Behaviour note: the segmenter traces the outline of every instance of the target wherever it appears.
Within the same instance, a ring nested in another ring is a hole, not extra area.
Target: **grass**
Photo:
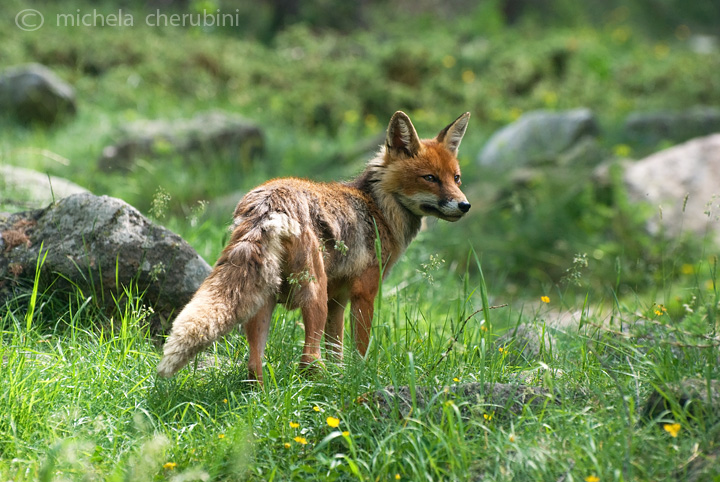
[[[348,177],[361,169],[364,145],[380,133],[393,110],[405,109],[425,137],[468,109],[474,115],[460,154],[465,188],[473,204],[472,217],[458,224],[431,223],[388,277],[378,301],[371,348],[363,360],[348,345],[346,361],[309,380],[297,373],[303,333],[298,312],[275,311],[265,364],[266,390],[253,390],[245,384],[247,347],[240,333],[229,335],[172,380],[155,378],[159,349],[142,328],[149,314],[142,297],[128,288],[124,295],[133,301],[110,313],[99,310],[91,294],[46,291],[35,285],[0,309],[0,480],[496,480],[500,481],[719,480],[720,429],[717,413],[674,405],[648,420],[642,410],[651,391],[686,378],[718,380],[720,365],[717,342],[719,294],[714,250],[695,239],[670,240],[649,236],[643,229],[649,212],[628,203],[615,169],[609,186],[597,187],[590,176],[591,166],[546,168],[525,190],[512,184],[508,172],[477,169],[474,156],[491,133],[528,110],[590,107],[604,127],[600,145],[610,153],[638,158],[659,147],[626,145],[619,127],[630,111],[720,104],[717,57],[696,53],[676,30],[649,35],[615,10],[595,23],[545,28],[530,20],[513,29],[502,25],[497,4],[485,1],[476,11],[444,23],[427,14],[399,20],[380,7],[370,15],[370,29],[343,33],[296,24],[264,43],[236,32],[149,28],[77,30],[46,27],[37,33],[19,34],[12,20],[25,3],[11,0],[0,6],[0,56],[6,64],[43,61],[76,87],[79,101],[78,117],[51,130],[28,129],[0,119],[0,162],[27,166],[71,179],[97,193],[121,197],[183,236],[211,263],[225,244],[229,211],[211,202],[277,175],[298,175],[321,179]],[[119,124],[141,118],[179,118],[218,107],[249,116],[266,130],[267,152],[249,172],[235,172],[209,158],[138,163],[128,174],[110,176],[97,168],[97,158]],[[457,399],[442,388],[471,382],[525,383],[547,389],[553,397],[511,416],[484,399]],[[388,385],[437,390],[439,395],[402,419],[373,407],[371,394]],[[506,344],[496,340],[522,322],[556,341],[534,357],[522,354],[522,338]],[[581,313],[579,325],[559,334],[555,322],[563,312]],[[47,2],[42,11],[48,20],[68,5]],[[199,201],[211,201],[204,215]]]
[[[601,480],[661,480],[687,477],[696,466],[691,462],[718,452],[718,417],[676,408],[652,420],[643,419],[643,404],[652,388],[685,378],[716,379],[720,368],[715,347],[702,349],[704,336],[714,336],[718,288],[689,287],[697,296],[692,312],[700,313],[691,329],[687,318],[665,312],[651,317],[659,328],[649,343],[594,327],[603,323],[595,311],[611,302],[612,331],[623,325],[635,326],[643,304],[620,304],[588,294],[583,329],[574,329],[538,358],[523,359],[518,346],[493,344],[497,335],[519,321],[549,324],[559,308],[582,309],[551,293],[549,303],[514,304],[491,311],[491,324],[481,310],[464,325],[467,315],[483,307],[481,284],[435,271],[432,285],[406,261],[385,285],[385,297],[376,319],[370,351],[364,360],[350,350],[342,367],[329,362],[326,372],[310,380],[297,373],[302,340],[299,314],[279,309],[275,312],[266,361],[266,390],[253,390],[244,382],[247,348],[243,337],[235,333],[209,350],[198,362],[169,381],[155,378],[159,350],[140,328],[146,315],[140,298],[111,323],[78,296],[72,297],[58,310],[57,294],[36,293],[36,309],[30,324],[25,317],[26,300],[18,299],[2,317],[0,391],[0,477],[4,480],[554,480],[583,480],[594,475]],[[503,415],[499,407],[442,394],[442,387],[475,381],[516,383],[520,380],[548,388],[554,396],[538,407],[527,406],[517,415]],[[441,396],[403,419],[374,409],[369,394],[385,386],[435,387]],[[700,481],[720,475],[715,463],[702,466]],[[678,423],[680,428],[675,437],[663,427]],[[393,284],[409,279],[404,289],[392,290]],[[329,426],[329,416],[338,419],[337,427]],[[690,338],[678,339],[679,329]]]

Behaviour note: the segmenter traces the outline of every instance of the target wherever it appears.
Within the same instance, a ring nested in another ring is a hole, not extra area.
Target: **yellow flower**
[[[349,437],[350,433],[349,431],[343,431],[342,434],[345,437]]]
[[[398,473],[395,474],[395,479],[398,480],[402,479],[401,478],[400,474]]]
[[[547,107],[553,107],[557,104],[558,98],[558,97],[556,93],[552,91],[548,91],[543,94],[543,101]]]
[[[228,403],[228,399],[226,397],[224,400],[223,398],[223,403],[227,404]]]
[[[295,436],[293,440],[298,443],[304,445],[308,444],[307,443],[307,439],[301,436]]]
[[[219,434],[218,437],[219,439],[223,439],[225,438],[225,434]]]
[[[503,347],[499,347],[498,350],[501,354],[502,353],[505,351]]]
[[[694,266],[690,264],[683,264],[681,268],[681,272],[686,275],[690,275],[694,273]]]
[[[517,107],[514,107],[510,109],[509,116],[512,121],[517,120],[522,114],[522,109],[521,109]]]
[[[631,30],[627,27],[622,26],[617,28],[612,32],[611,36],[613,40],[617,43],[622,44],[628,41],[631,35]]]
[[[514,434],[511,434],[509,437],[509,441],[512,443],[514,443],[516,440],[516,438]]]
[[[666,44],[660,43],[655,45],[654,50],[655,55],[656,59],[660,59],[665,58],[668,54],[670,50],[668,46]]]
[[[456,63],[456,58],[450,55],[446,55],[443,59],[442,61],[443,65],[447,68],[452,68]]]
[[[663,313],[661,311],[657,310],[656,309],[654,313],[658,316],[661,316]]]
[[[613,147],[613,152],[615,156],[623,158],[625,157],[629,157],[632,153],[632,149],[629,145],[625,144],[618,144]]]
[[[177,465],[176,463],[172,462],[168,462],[163,465],[163,469],[174,470]]]
[[[542,295],[541,300],[544,303],[548,303],[550,302],[550,298],[547,296],[543,296]]]
[[[367,114],[364,119],[365,125],[368,129],[375,129],[378,125],[378,120],[376,116],[372,114]]]
[[[320,407],[316,405],[316,406],[313,407],[313,410],[317,412],[320,412],[321,410],[321,408]]]
[[[285,444],[284,442],[284,448],[289,449],[291,446],[291,444],[286,442]]]
[[[295,422],[290,422],[289,424],[291,428],[299,428],[300,424]]]
[[[339,426],[340,420],[337,418],[333,417],[329,416],[331,417],[327,417],[326,421],[329,426],[333,428],[337,428]]]
[[[599,482],[600,480],[597,476],[593,475],[590,475],[584,478],[585,482]]]
[[[492,420],[493,416],[494,415],[490,414],[484,413],[483,415],[484,419],[488,421]]]
[[[475,73],[470,70],[466,70],[462,72],[462,81],[467,84],[472,83],[475,79]]]
[[[344,113],[343,118],[344,116],[344,121],[349,124],[354,124],[358,121],[359,117],[359,115],[357,111],[351,110],[349,110]]]
[[[678,423],[674,423],[672,424],[664,424],[663,426],[664,430],[668,432],[673,438],[677,437],[680,430],[682,426]]]
[[[454,382],[458,382],[461,380],[457,377],[454,377],[453,380]]]

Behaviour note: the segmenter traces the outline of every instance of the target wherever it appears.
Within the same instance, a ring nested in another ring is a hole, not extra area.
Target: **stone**
[[[181,238],[167,229],[151,222],[133,207],[118,199],[86,193],[71,195],[43,209],[0,216],[0,305],[7,296],[13,296],[14,287],[20,279],[33,280],[38,259],[43,259],[40,276],[40,292],[48,288],[56,290],[80,288],[86,296],[93,295],[94,301],[110,313],[117,309],[114,299],[126,299],[124,289],[130,287],[138,293],[143,293],[143,303],[154,310],[155,316],[150,319],[150,331],[157,334],[169,327],[170,318],[185,305],[211,270],[210,266]]]
[[[247,169],[264,150],[264,135],[259,126],[238,115],[219,111],[201,113],[190,119],[181,119],[172,121],[160,120],[140,120],[121,126],[114,135],[116,142],[104,148],[98,166],[105,171],[128,171],[138,159],[161,159],[173,156],[179,156],[186,159],[199,156],[208,162],[223,162],[236,169]]]
[[[38,209],[70,195],[90,192],[84,188],[65,179],[21,167],[5,165],[0,165],[0,210],[10,210],[14,211],[32,209]]]
[[[437,404],[437,410],[442,410],[442,401],[453,400],[459,406],[464,417],[486,414],[490,416],[501,418],[506,415],[522,413],[524,406],[530,406],[536,408],[542,407],[548,400],[553,398],[550,392],[542,388],[534,387],[518,384],[494,383],[458,383],[441,390],[428,387],[415,387],[415,408],[419,410],[426,410]],[[410,387],[406,386],[395,387],[389,386],[363,397],[359,401],[374,408],[382,415],[386,417],[394,416],[407,417],[413,413],[413,399]]]
[[[521,116],[518,120],[494,133],[485,145],[478,158],[480,166],[492,166],[504,168],[513,168],[529,165],[536,165],[553,162],[569,151],[582,140],[589,152],[593,152],[595,148],[588,148],[588,138],[596,138],[600,130],[594,115],[589,109],[576,109],[562,112],[546,111],[542,110],[529,112]],[[578,152],[570,152],[569,159],[578,162]]]
[[[628,116],[624,124],[624,133],[628,142],[634,144],[638,144],[642,146],[654,146],[663,141],[668,141],[674,143],[684,142],[693,138],[720,133],[720,108],[706,107],[697,107],[692,109],[681,111],[638,112],[632,113]]]
[[[23,124],[51,125],[70,117],[76,113],[76,99],[73,87],[62,80],[51,70],[41,64],[28,64],[7,69],[0,76],[0,113],[4,113]]]
[[[628,164],[623,175],[623,179],[631,201],[648,204],[655,209],[656,214],[648,220],[647,229],[652,234],[662,233],[674,237],[686,232],[702,237],[709,231],[716,240],[720,227],[718,220],[720,213],[720,148],[720,134],[695,139],[656,153],[634,163]]]
[[[720,416],[720,380],[708,380],[697,378],[689,378],[674,382],[666,383],[652,391],[645,401],[643,408],[643,415],[650,420],[663,416],[666,412],[673,412],[673,410],[685,410],[697,417],[712,416],[716,417]]]

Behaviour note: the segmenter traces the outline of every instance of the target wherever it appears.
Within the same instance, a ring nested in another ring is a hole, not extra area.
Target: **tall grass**
[[[160,352],[142,327],[146,316],[140,295],[129,293],[133,302],[117,306],[115,323],[97,323],[104,315],[93,309],[82,296],[70,296],[64,309],[40,292],[32,326],[26,325],[27,301],[10,304],[2,319],[0,392],[0,477],[5,480],[559,480],[660,480],[688,476],[698,470],[702,481],[718,475],[717,465],[693,462],[718,452],[718,416],[706,412],[701,418],[678,405],[651,420],[643,418],[643,402],[652,389],[686,377],[716,379],[720,368],[716,348],[704,348],[714,336],[717,293],[695,286],[713,301],[706,304],[707,314],[679,344],[676,322],[658,323],[651,342],[599,328],[571,332],[536,359],[524,359],[510,346],[501,351],[493,337],[520,320],[541,323],[556,315],[554,304],[514,304],[485,313],[483,299],[500,290],[465,278],[436,272],[432,285],[418,272],[412,259],[406,259],[386,281],[384,302],[378,311],[370,350],[364,360],[349,348],[343,365],[328,363],[326,372],[305,379],[298,370],[302,341],[299,314],[278,309],[274,314],[266,361],[266,388],[258,391],[245,382],[247,346],[238,333],[216,344],[171,380],[159,380],[154,375]],[[443,388],[474,381],[519,383],[545,386],[554,395],[542,406],[526,406],[517,416],[479,399],[464,399],[443,392]],[[375,407],[373,393],[384,386],[409,386],[412,394],[421,387],[440,393],[425,404],[415,403],[407,418],[399,418]],[[633,326],[642,305],[613,308],[614,319]],[[602,316],[587,309],[587,324],[603,327]],[[662,428],[679,422],[677,438]],[[492,337],[481,321],[492,316]]]

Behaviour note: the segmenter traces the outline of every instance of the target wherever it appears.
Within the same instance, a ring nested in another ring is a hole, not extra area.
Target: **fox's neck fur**
[[[382,149],[375,158],[368,162],[366,169],[354,180],[347,184],[365,193],[370,196],[383,216],[391,235],[398,240],[404,251],[417,234],[421,226],[422,216],[415,214],[405,207],[396,196],[384,183],[387,167],[384,160],[385,149]]]

